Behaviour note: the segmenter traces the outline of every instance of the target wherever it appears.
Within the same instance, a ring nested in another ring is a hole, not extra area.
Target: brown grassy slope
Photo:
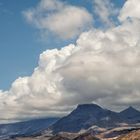
[[[90,134],[86,133],[83,134],[78,136],[77,138],[73,139],[74,140],[99,140],[99,139],[95,137]]]
[[[140,130],[135,130],[137,131],[133,131],[128,134],[122,136],[115,140],[140,140]]]

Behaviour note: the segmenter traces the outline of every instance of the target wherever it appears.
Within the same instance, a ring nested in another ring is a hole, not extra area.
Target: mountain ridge
[[[7,137],[16,136],[14,137],[19,136],[27,136],[36,135],[42,131],[43,131],[49,127],[51,125],[56,122],[59,118],[39,118],[41,119],[36,119],[20,122],[5,124],[0,124],[0,139]]]
[[[127,108],[119,113],[120,116],[128,122],[131,123],[131,122],[134,123],[140,122],[140,111],[131,106]]]
[[[117,123],[119,123],[123,122],[122,118],[120,117],[119,113],[105,109],[95,104],[81,104],[83,105],[78,105],[76,109],[74,109],[71,113],[59,120],[53,125],[52,124],[51,128],[55,134],[56,133],[63,131],[70,132],[77,132],[81,130],[82,129],[87,129],[93,125],[96,125],[100,127],[113,127],[117,126]]]
[[[105,109],[100,106],[96,104],[79,104],[71,113],[64,117],[60,118],[49,118],[51,119],[55,119],[48,122],[48,118],[36,119],[23,122],[14,123],[8,124],[1,124],[0,127],[0,138],[4,136],[11,136],[15,137],[20,136],[26,136],[41,135],[47,132],[49,132],[52,134],[56,134],[60,132],[78,133],[83,130],[85,130],[92,129],[98,127],[95,130],[95,132],[99,131],[97,129],[103,128],[108,129],[116,128],[123,124],[130,126],[139,122],[140,122],[140,112],[134,108],[133,107],[129,107],[126,109],[120,112],[116,112],[106,109]],[[131,120],[130,118],[131,115]]]

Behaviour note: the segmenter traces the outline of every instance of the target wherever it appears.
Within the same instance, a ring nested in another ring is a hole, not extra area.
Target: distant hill
[[[132,107],[130,107],[126,109],[119,113],[120,117],[124,119],[126,122],[131,123],[140,123],[140,112],[134,108]]]
[[[40,132],[46,129],[51,125],[56,122],[59,118],[43,118],[41,119],[37,119],[21,122],[6,124],[1,124],[0,127],[0,139],[7,137],[25,136],[37,135]]]

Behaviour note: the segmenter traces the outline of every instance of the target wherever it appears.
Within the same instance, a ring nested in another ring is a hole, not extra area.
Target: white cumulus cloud
[[[23,12],[24,15],[28,22],[34,25],[44,33],[44,35],[50,32],[59,37],[63,39],[70,39],[77,36],[78,35],[82,32],[90,28],[93,22],[93,18],[91,14],[84,8],[82,7],[78,7],[70,5],[69,5],[58,0],[41,0],[39,4],[38,4],[36,8],[32,8]]]
[[[120,13],[119,19],[122,21],[126,20],[128,18],[136,18],[140,19],[140,1],[138,0],[127,0],[125,4]]]

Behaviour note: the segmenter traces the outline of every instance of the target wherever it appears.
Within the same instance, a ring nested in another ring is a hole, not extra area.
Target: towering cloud
[[[9,91],[0,91],[0,111],[1,113],[0,120],[4,121],[7,119],[15,120],[38,116],[60,116],[65,114],[69,111],[76,105],[80,103],[94,102],[113,109],[120,109],[126,106],[131,105],[140,106],[140,43],[140,11],[138,6],[132,5],[130,6],[136,6],[131,8],[131,13],[136,13],[133,15],[130,14],[129,19],[121,17],[126,17],[127,10],[131,2],[136,2],[136,5],[140,5],[140,1],[134,0],[128,0],[121,11],[119,18],[121,19],[121,23],[119,26],[111,28],[105,31],[97,29],[93,29],[86,32],[82,33],[75,44],[71,44],[59,50],[58,49],[48,50],[44,52],[40,55],[39,64],[31,76],[19,78],[13,83]],[[51,9],[57,4],[49,2]],[[61,6],[61,4],[56,6]],[[133,16],[137,15],[137,17]]]
[[[139,11],[140,7],[140,6],[139,2],[140,4],[139,0],[127,0],[125,4],[120,13],[119,19],[122,21],[123,21],[129,18],[138,18],[139,20],[140,17],[140,13],[139,15],[140,9]]]

